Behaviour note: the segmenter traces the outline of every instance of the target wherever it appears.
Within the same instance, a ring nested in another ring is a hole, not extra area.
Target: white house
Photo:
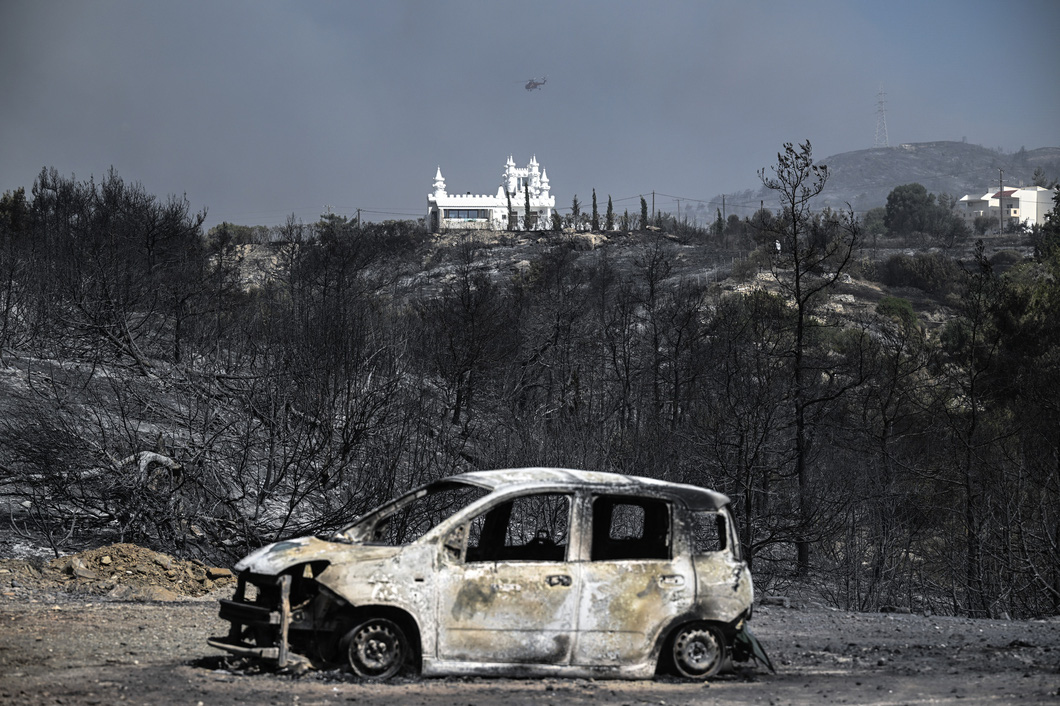
[[[969,222],[978,217],[986,215],[990,212],[992,193],[988,193],[981,196],[967,195],[963,196],[959,201],[961,215]],[[996,208],[996,202],[992,205]]]
[[[1038,186],[999,190],[987,193],[980,196],[966,195],[960,199],[960,211],[967,221],[971,221],[980,216],[985,216],[997,221],[1003,217],[1006,226],[1023,224],[1028,227],[1044,223],[1045,217],[1052,209],[1053,190]]]
[[[1017,189],[1015,195],[1018,202],[1018,213],[1014,214],[1017,219],[1029,226],[1044,224],[1046,216],[1052,209],[1054,191],[1038,186]]]
[[[549,193],[550,187],[546,172],[533,156],[527,168],[517,168],[511,155],[507,160],[496,195],[449,194],[439,166],[433,183],[434,191],[427,196],[428,208],[427,218],[431,233],[451,229],[526,230],[549,229],[556,198]],[[528,224],[526,217],[527,195],[529,199],[530,220]]]

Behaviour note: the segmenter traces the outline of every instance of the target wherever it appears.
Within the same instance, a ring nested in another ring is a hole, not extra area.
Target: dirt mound
[[[45,562],[40,560],[0,559],[0,583],[5,597],[14,597],[21,593],[34,590],[61,590],[66,592],[103,596],[124,600],[161,601],[200,596],[233,583],[235,578],[229,569],[210,567],[196,560],[182,560],[134,544],[120,543],[89,550]]]

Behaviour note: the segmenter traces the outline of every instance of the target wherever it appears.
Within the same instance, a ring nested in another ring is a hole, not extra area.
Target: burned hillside
[[[357,225],[336,217],[287,229],[281,242],[247,245],[221,231],[204,237],[200,218],[183,199],[159,200],[114,174],[97,183],[77,182],[45,170],[30,197],[4,196],[0,297],[0,473],[6,522],[4,553],[29,545],[57,554],[123,541],[220,566],[268,541],[332,530],[405,488],[466,470],[543,465],[614,471],[711,487],[732,496],[739,533],[763,590],[809,582],[837,607],[861,610],[889,606],[977,616],[1036,616],[1060,611],[1058,441],[1057,254],[1048,241],[1008,235],[944,247],[912,236],[867,242],[841,214],[807,212],[806,232],[822,257],[795,261],[776,235],[791,226],[784,212],[759,214],[718,232],[668,220],[631,232],[427,233],[412,223]]]

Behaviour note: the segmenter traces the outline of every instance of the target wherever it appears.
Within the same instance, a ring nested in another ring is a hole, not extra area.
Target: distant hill
[[[828,166],[829,176],[825,190],[818,199],[817,207],[844,208],[848,202],[858,213],[885,204],[888,195],[897,185],[918,182],[933,194],[946,193],[960,197],[966,194],[982,194],[998,186],[999,169],[1004,170],[1004,185],[1008,187],[1031,184],[1035,168],[1041,167],[1049,179],[1060,179],[1060,147],[1047,147],[1007,154],[977,145],[950,141],[937,141],[846,152],[814,161]],[[755,205],[764,200],[767,207],[775,206],[776,197],[760,187],[726,197],[729,204]],[[744,216],[746,207],[736,212]],[[721,196],[714,199],[720,204]]]

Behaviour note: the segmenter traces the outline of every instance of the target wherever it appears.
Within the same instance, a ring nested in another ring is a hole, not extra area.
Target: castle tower
[[[435,196],[443,196],[447,195],[445,181],[441,173],[439,165],[433,184]]]

